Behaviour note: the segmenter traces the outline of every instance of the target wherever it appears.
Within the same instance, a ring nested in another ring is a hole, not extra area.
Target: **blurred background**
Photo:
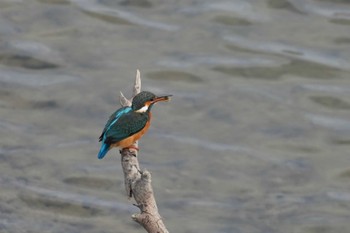
[[[96,159],[99,148],[98,138],[108,117],[119,107],[119,91],[130,97],[137,69],[141,70],[142,88],[158,94],[173,94],[172,102],[159,104],[153,108],[153,121],[150,131],[140,142],[140,167],[150,170],[153,176],[153,185],[160,212],[170,232],[186,233],[199,232],[238,233],[344,233],[350,230],[350,72],[350,2],[346,0],[144,0],[0,0],[0,232],[86,232],[146,232],[137,224],[132,222],[130,215],[139,211],[125,196],[119,152],[113,149],[103,160]]]

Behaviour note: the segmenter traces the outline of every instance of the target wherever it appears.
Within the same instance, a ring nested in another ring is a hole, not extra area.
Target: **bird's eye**
[[[150,101],[154,101],[154,98],[151,98]]]

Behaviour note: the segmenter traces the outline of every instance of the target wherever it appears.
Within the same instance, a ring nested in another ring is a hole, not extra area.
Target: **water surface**
[[[136,69],[141,69],[143,88],[159,94],[174,94],[173,101],[156,105],[153,111],[153,124],[148,134],[140,142],[140,160],[142,167],[152,171],[154,188],[160,211],[170,232],[267,233],[291,232],[295,233],[348,232],[350,215],[350,162],[349,157],[350,135],[350,29],[350,3],[344,0],[233,0],[229,1],[85,0],[6,0],[0,2],[0,198],[0,232],[108,232],[145,231],[131,221],[130,215],[139,211],[124,195],[123,176],[117,150],[112,151],[101,161],[96,158],[99,147],[97,140],[108,117],[119,105],[119,91],[130,97]]]

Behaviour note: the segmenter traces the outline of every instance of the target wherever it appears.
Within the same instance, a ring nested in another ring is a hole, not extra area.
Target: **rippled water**
[[[123,178],[117,150],[112,151],[100,162],[96,157],[99,146],[97,139],[110,113],[119,107],[119,90],[129,96],[137,68],[141,70],[143,89],[162,94],[174,94],[173,102],[156,105],[153,111],[153,124],[149,133],[141,141],[140,163],[153,173],[153,183],[160,211],[170,232],[269,233],[291,232],[296,233],[349,232],[350,226],[350,111],[350,5],[348,0],[233,0],[229,1],[87,0],[1,0],[0,8],[0,232],[108,232],[145,231],[131,221],[130,215],[139,211],[124,195]]]

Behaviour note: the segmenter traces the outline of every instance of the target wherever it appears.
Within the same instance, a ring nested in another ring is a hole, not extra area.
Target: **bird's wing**
[[[113,143],[118,142],[138,132],[144,128],[149,118],[148,114],[146,113],[142,113],[130,112],[126,114],[121,116],[119,120],[108,129],[105,134],[106,138],[105,142],[109,144]],[[131,118],[132,120],[129,119]]]
[[[99,141],[102,141],[104,137],[105,132],[115,124],[123,114],[125,114],[129,113],[132,109],[131,107],[127,106],[125,107],[123,107],[114,112],[110,117],[105,126],[100,137],[99,136]]]

